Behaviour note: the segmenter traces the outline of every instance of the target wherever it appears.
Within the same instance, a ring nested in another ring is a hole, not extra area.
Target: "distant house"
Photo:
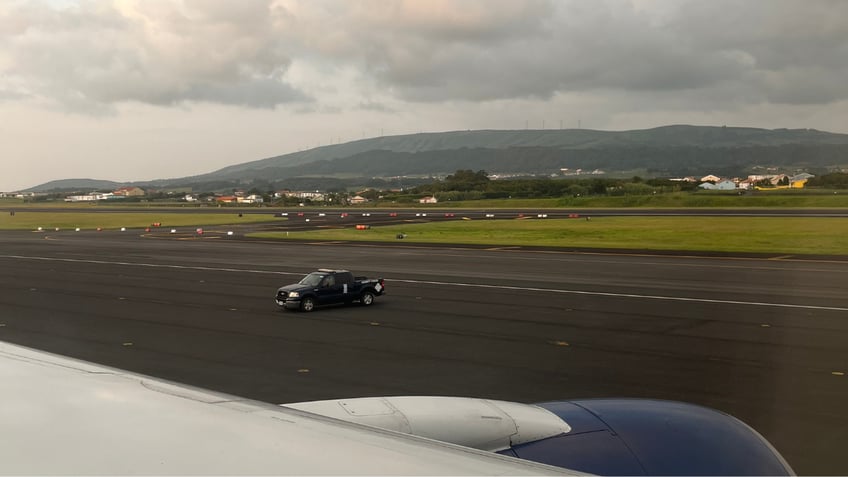
[[[815,175],[807,173],[800,173],[790,178],[790,181],[797,181],[809,179],[815,177]]]
[[[289,198],[296,198],[301,200],[305,200],[307,199],[315,202],[326,201],[326,195],[318,191],[311,192],[303,191],[297,191],[295,192],[286,190],[284,191],[279,191],[274,195],[281,194]]]
[[[753,189],[756,183],[756,181],[751,179],[744,179],[746,180],[742,180],[737,183],[737,187],[738,189],[749,190]]]
[[[251,194],[247,196],[237,197],[237,203],[254,204],[259,204],[264,202],[263,196],[256,194]]]
[[[101,193],[93,192],[89,194],[79,195],[72,195],[65,197],[64,202],[93,202],[102,200],[106,200],[119,199],[124,197],[110,192],[108,193]]]
[[[778,174],[780,175],[775,175],[770,178],[771,183],[775,186],[783,186],[788,187],[789,178],[787,175],[783,174]],[[785,184],[781,184],[784,180]]]
[[[718,187],[714,184],[710,182],[705,182],[701,184],[698,187],[705,190],[716,190],[717,188]]]
[[[97,200],[96,194],[86,194],[82,195],[73,195],[65,197],[64,202],[93,202]]]
[[[730,180],[725,180],[719,182],[715,184],[715,188],[718,190],[735,190],[737,187],[736,183]]]
[[[361,204],[368,202],[368,199],[358,195],[355,196],[349,199],[349,202],[354,205]]]
[[[789,180],[790,182],[790,188],[804,188],[808,179],[816,176],[808,173],[802,173],[791,177]]]
[[[706,176],[705,176],[700,179],[700,182],[709,182],[716,183],[722,180],[721,179],[721,178],[711,174]]]
[[[128,197],[134,197],[143,196],[146,194],[144,190],[138,187],[122,187],[113,191],[113,194],[117,196]]]
[[[215,201],[219,203],[236,203],[237,201],[237,197],[233,195],[229,195],[231,196],[219,196],[215,197]]]
[[[420,199],[419,198],[419,203],[424,204],[434,204],[438,202],[437,198],[433,196],[427,196]]]

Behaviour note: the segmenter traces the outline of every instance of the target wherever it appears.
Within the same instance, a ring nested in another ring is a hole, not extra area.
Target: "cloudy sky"
[[[328,144],[376,136],[465,129],[584,128],[611,130],[639,129],[679,123],[777,128],[814,128],[848,134],[848,0],[780,0],[550,0],[2,0],[0,12],[0,191],[16,190],[63,178],[91,178],[124,181],[177,177],[208,172],[221,167]]]

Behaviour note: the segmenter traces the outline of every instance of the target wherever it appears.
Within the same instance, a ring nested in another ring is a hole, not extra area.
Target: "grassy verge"
[[[22,210],[16,210],[15,215],[7,213],[0,214],[0,230],[34,230],[40,227],[47,229],[59,228],[63,229],[70,228],[94,229],[99,227],[105,229],[117,229],[122,227],[133,228],[147,227],[154,223],[161,223],[163,227],[186,226],[199,226],[255,223],[260,222],[279,221],[284,219],[274,218],[272,213],[264,214],[245,214],[240,218],[237,211],[230,211],[221,214],[203,213],[194,214],[190,213],[146,212],[133,213],[89,212],[33,212]]]
[[[848,220],[840,218],[644,217],[603,217],[590,220],[568,219],[485,220],[441,222],[378,227],[367,230],[356,230],[351,228],[304,232],[258,233],[249,235],[256,238],[398,242],[397,234],[405,234],[404,242],[569,247],[730,252],[848,255]]]

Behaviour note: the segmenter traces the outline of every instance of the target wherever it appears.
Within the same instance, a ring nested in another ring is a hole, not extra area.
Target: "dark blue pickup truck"
[[[297,310],[307,312],[311,311],[317,306],[342,303],[349,304],[356,301],[365,306],[371,305],[376,297],[382,295],[385,291],[385,286],[383,278],[370,279],[365,277],[355,277],[350,271],[344,270],[321,269],[308,274],[297,283],[280,287],[277,291],[275,301],[281,308]]]

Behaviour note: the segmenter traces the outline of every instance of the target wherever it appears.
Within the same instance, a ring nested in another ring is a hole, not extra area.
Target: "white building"
[[[247,204],[260,204],[264,202],[263,196],[256,194],[251,194],[244,197],[237,197],[237,202]]]

